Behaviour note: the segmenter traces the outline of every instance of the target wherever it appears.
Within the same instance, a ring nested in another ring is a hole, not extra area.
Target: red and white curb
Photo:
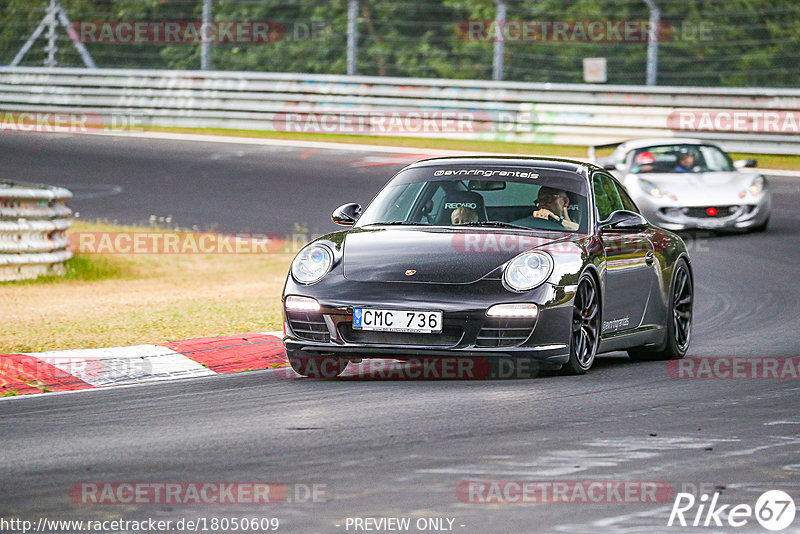
[[[147,344],[122,347],[57,351],[0,355],[0,396],[8,396],[55,391],[67,391],[127,385],[192,377],[199,377],[287,366],[281,331],[257,334],[185,340],[153,345]]]

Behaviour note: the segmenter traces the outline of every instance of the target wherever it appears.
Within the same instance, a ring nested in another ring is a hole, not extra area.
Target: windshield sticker
[[[442,169],[434,171],[433,176],[476,176],[489,177],[496,176],[505,177],[526,178],[535,179],[539,177],[537,173],[530,171],[502,170],[498,169],[449,169],[443,170]]]

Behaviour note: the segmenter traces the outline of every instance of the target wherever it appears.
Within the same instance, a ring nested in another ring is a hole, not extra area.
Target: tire
[[[293,370],[300,375],[311,378],[334,378],[342,373],[348,364],[348,360],[335,357],[317,356],[287,356]]]
[[[573,302],[573,315],[571,324],[570,347],[569,361],[562,366],[562,373],[576,375],[584,374],[591,368],[596,355],[600,337],[601,313],[600,295],[596,281],[590,274],[584,273],[580,278]]]
[[[694,298],[692,277],[687,264],[684,259],[679,259],[676,263],[670,291],[667,325],[667,338],[662,346],[652,349],[641,348],[628,350],[629,357],[636,361],[651,361],[675,359],[680,359],[684,357],[688,348],[691,338],[692,309]]]

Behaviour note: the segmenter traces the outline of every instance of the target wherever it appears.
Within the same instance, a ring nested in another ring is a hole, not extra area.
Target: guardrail
[[[244,72],[49,68],[0,68],[0,112],[87,112],[89,129],[124,129],[132,124],[139,127],[228,128],[233,129],[437,137],[590,146],[639,137],[693,137],[715,141],[730,151],[800,155],[800,131],[782,124],[778,130],[763,122],[765,112],[800,118],[800,89],[668,87],[530,83]],[[675,129],[675,112],[693,110],[718,116],[720,112],[738,113],[744,122],[690,132]]]
[[[64,274],[64,262],[72,256],[65,232],[70,227],[72,211],[65,204],[72,196],[71,192],[64,188],[27,183],[0,181],[0,281],[16,280],[36,277],[43,274]]]

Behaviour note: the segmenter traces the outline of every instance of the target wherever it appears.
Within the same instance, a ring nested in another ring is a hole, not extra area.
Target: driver
[[[678,164],[674,169],[674,172],[686,173],[691,172],[695,172],[695,157],[694,152],[688,149],[684,148],[678,152],[678,156],[677,160]]]
[[[537,198],[539,209],[533,212],[533,217],[557,222],[567,230],[573,231],[579,229],[579,224],[575,222],[571,221],[567,208],[570,202],[569,198],[564,190],[551,187],[544,186],[539,189]]]
[[[645,151],[640,153],[636,156],[634,161],[634,165],[631,172],[638,173],[643,173],[652,172],[654,169],[655,158],[651,152]]]

